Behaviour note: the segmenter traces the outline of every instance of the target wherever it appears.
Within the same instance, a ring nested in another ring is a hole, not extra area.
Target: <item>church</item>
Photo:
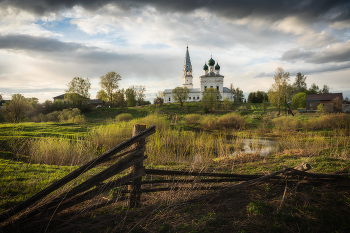
[[[183,82],[182,86],[188,88],[190,92],[187,102],[196,102],[201,101],[205,89],[210,87],[215,88],[219,90],[222,97],[221,101],[226,97],[233,102],[234,98],[233,92],[228,88],[223,86],[224,84],[224,76],[220,74],[220,67],[217,62],[215,66],[215,62],[211,57],[207,64],[203,66],[204,75],[199,77],[200,81],[200,88],[194,88],[192,83],[193,79],[192,72],[192,67],[188,49],[188,46],[187,46],[184,64],[183,73]],[[173,103],[175,102],[173,98],[172,89],[165,89],[164,91],[165,95],[164,99],[164,103]]]

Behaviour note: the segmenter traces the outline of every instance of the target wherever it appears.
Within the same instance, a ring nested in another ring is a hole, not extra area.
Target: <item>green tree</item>
[[[30,109],[30,105],[28,101],[25,97],[20,94],[15,94],[13,95],[12,96],[11,101],[7,102],[2,110],[2,114],[4,115],[6,121],[16,123],[21,122],[27,115],[27,113]]]
[[[121,76],[115,72],[114,71],[110,71],[112,72],[109,72],[105,75],[100,77],[100,83],[99,83],[102,89],[105,90],[106,93],[108,97],[108,102],[110,102],[112,106],[113,105],[114,105],[113,93],[119,88],[118,83],[121,79]]]
[[[304,92],[307,90],[307,86],[306,81],[307,76],[302,75],[299,71],[296,76],[295,81],[292,85],[293,89],[293,93],[297,93]]]
[[[319,93],[319,88],[314,82],[306,92],[306,94],[315,94]]]
[[[211,88],[206,88],[204,92],[203,93],[202,104],[205,112],[210,112],[217,109],[219,102],[220,101],[222,97],[219,91],[215,88],[209,87]]]
[[[0,95],[0,103],[3,99],[3,98],[1,94]]]
[[[306,108],[306,101],[305,96],[306,98],[306,94],[305,92],[302,92],[295,94],[292,99],[292,105],[294,109],[301,108]]]
[[[129,87],[129,88],[125,90],[125,93],[127,105],[128,107],[132,107],[136,106],[136,95],[135,91],[133,87]]]
[[[125,97],[125,93],[124,89],[120,89],[122,90],[117,90],[114,94],[115,105],[118,107],[125,107],[126,103]]]
[[[91,85],[88,78],[84,79],[81,77],[74,77],[71,82],[67,83],[68,89],[64,91],[66,92],[65,97],[65,101],[69,102],[70,103],[75,107],[79,107],[80,108],[84,105],[88,105],[88,100],[90,96],[89,91],[91,87]]]
[[[329,93],[329,86],[325,84],[322,89],[322,90],[319,91],[319,93]]]
[[[163,91],[158,91],[158,93],[156,95],[156,100],[155,98],[154,103],[155,105],[159,104],[161,107],[164,102],[165,92]]]
[[[267,107],[268,104],[266,100],[264,99],[262,103],[263,110],[266,111]]]
[[[288,82],[290,77],[289,76],[289,72],[285,72],[282,67],[278,67],[275,71],[275,73],[274,78],[275,82],[271,87],[268,93],[268,97],[271,103],[278,106],[278,110],[280,115],[280,109],[282,103],[283,105],[285,98],[289,100],[291,96],[292,92],[292,88],[290,84]]]
[[[107,93],[102,89],[98,91],[96,97],[98,99],[100,99],[105,102],[109,102],[109,99]]]
[[[317,107],[317,111],[322,112],[320,113],[325,113],[326,111],[325,106],[324,108],[323,104],[320,103]]]
[[[182,108],[184,101],[185,103],[187,99],[188,99],[190,91],[189,90],[187,87],[176,87],[176,88],[172,90],[173,95],[172,95],[174,100],[176,101],[174,102],[180,102]]]
[[[244,95],[242,90],[239,89],[239,87],[237,87],[234,92],[234,102],[240,102],[238,103],[243,102],[244,102],[245,98],[244,100]]]

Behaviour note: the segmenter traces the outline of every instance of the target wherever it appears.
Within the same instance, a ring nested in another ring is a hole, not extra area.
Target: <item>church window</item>
[[[219,86],[217,86],[217,90],[219,90]]]
[[[208,86],[204,86],[204,89],[208,88],[206,87]]]
[[[199,99],[199,96],[197,96],[197,99]]]
[[[170,98],[169,96],[169,101],[171,101]]]
[[[213,88],[213,86],[209,86],[212,88]]]
[[[189,97],[189,100],[191,100],[191,97]]]

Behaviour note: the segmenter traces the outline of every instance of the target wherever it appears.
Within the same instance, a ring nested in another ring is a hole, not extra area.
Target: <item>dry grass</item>
[[[128,113],[123,113],[118,115],[117,115],[115,119],[117,122],[125,121],[127,122],[133,119],[132,115]]]
[[[184,118],[187,124],[191,125],[195,124],[199,124],[202,117],[201,115],[197,114],[187,114],[189,115],[185,115]]]

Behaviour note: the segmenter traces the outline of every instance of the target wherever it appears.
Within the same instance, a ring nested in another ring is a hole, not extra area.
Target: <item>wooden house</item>
[[[324,108],[325,108],[327,112],[334,112],[334,108],[333,101],[336,97],[339,97],[341,101],[343,100],[343,96],[342,93],[327,93],[323,94],[318,94],[306,95],[306,105],[307,103],[306,110],[309,111],[316,111],[319,104],[322,104]]]

